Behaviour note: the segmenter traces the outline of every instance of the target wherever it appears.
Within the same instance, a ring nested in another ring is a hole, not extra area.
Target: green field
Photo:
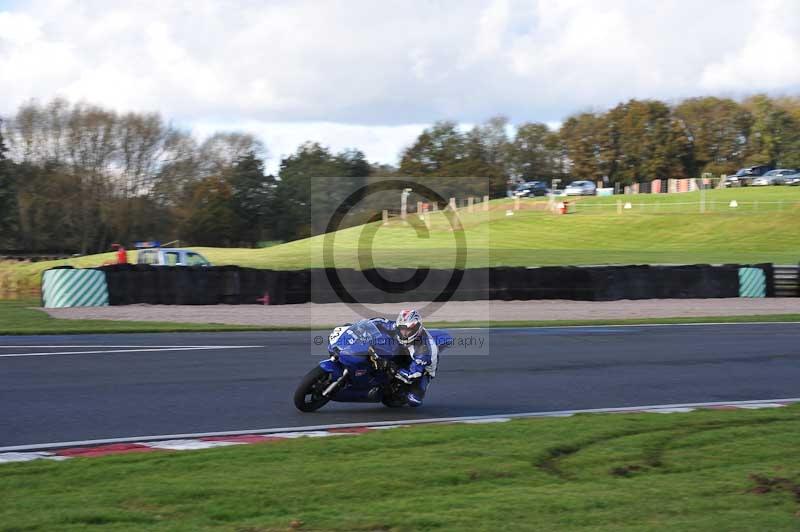
[[[800,528],[800,455],[796,452],[800,429],[800,406],[758,411],[702,411],[685,414],[614,414],[514,421],[500,424],[427,426],[378,431],[362,435],[288,441],[178,453],[165,452],[1,465],[0,475],[0,530],[89,530],[218,531],[339,530],[343,531],[496,530],[642,531],[661,530],[790,531]]]
[[[334,233],[332,261],[323,260],[324,235],[262,249],[232,249],[195,247],[214,263],[277,269],[294,269],[332,265],[339,267],[415,267],[419,265],[448,268],[458,264],[456,249],[465,250],[465,267],[605,264],[775,263],[792,264],[800,261],[800,187],[743,188],[705,192],[705,213],[700,212],[700,192],[693,193],[585,198],[573,200],[575,213],[566,216],[554,215],[544,209],[545,199],[526,199],[521,201],[521,210],[513,211],[513,200],[492,200],[489,211],[459,212],[465,245],[460,247],[446,217],[440,213],[430,215],[430,229],[420,238],[415,227],[394,220],[388,225],[359,226]],[[0,296],[5,292],[35,293],[41,271],[56,265],[97,266],[113,258],[112,253],[51,262],[0,265]],[[631,202],[633,207],[618,214],[617,199]],[[727,207],[732,199],[740,203],[738,208]],[[373,238],[371,245],[363,242],[368,235]],[[411,216],[418,228],[422,222]]]

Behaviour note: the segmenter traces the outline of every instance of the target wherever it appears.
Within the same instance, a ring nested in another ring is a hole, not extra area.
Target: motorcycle
[[[346,327],[337,327],[329,338],[328,348],[329,358],[322,361],[304,376],[294,394],[294,405],[302,412],[314,412],[330,401],[380,403],[388,407],[400,407],[408,405],[407,397],[410,386],[394,377],[398,370],[409,365],[412,360],[393,336],[383,331],[370,320],[362,320]],[[429,330],[437,345],[440,353],[452,344],[453,338],[444,330]]]

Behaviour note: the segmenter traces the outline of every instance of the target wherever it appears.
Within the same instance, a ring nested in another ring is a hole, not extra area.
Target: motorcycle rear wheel
[[[407,402],[406,396],[407,394],[406,385],[394,381],[385,391],[381,401],[386,407],[395,408],[406,406]]]
[[[330,374],[323,370],[321,367],[317,366],[310,371],[303,377],[294,394],[294,404],[301,412],[312,412],[317,410],[329,402],[330,398],[322,396],[322,393],[329,384],[331,379]]]
[[[386,406],[392,408],[397,408],[402,407],[406,405],[406,400],[401,398],[391,396],[382,398],[381,402]]]

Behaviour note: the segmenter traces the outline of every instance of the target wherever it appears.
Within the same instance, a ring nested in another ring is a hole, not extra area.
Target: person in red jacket
[[[127,252],[123,245],[116,244],[112,244],[112,249],[115,249],[117,254],[117,264],[128,264]]]

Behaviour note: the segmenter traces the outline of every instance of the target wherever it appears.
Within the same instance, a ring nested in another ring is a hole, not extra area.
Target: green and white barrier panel
[[[44,272],[42,282],[43,304],[45,308],[83,307],[90,306],[109,306],[109,300],[108,289],[104,272],[90,269],[52,269]]]
[[[756,298],[761,298],[766,297],[766,278],[764,270],[760,268],[743,267],[738,269],[739,279],[739,297]]]

